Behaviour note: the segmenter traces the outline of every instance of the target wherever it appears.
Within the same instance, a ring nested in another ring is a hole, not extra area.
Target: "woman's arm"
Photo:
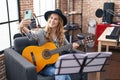
[[[28,34],[30,30],[29,31],[28,27],[31,22],[31,20],[25,19],[23,19],[20,24],[20,29],[22,33],[27,34]]]
[[[37,40],[39,38],[38,35],[39,33],[36,31],[29,30],[28,26],[30,25],[31,21],[32,20],[24,19],[23,19],[20,24],[20,28],[21,32],[25,34],[30,40],[35,39]]]
[[[79,46],[79,44],[75,42],[73,42],[72,47],[73,49],[77,49]],[[70,43],[68,41],[66,38],[66,36],[64,42],[65,45]]]

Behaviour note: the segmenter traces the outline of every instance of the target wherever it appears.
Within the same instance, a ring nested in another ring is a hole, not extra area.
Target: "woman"
[[[53,11],[47,11],[44,15],[45,18],[47,22],[47,24],[45,28],[46,29],[41,29],[35,32],[32,31],[27,28],[27,26],[32,22],[29,20],[22,20],[20,24],[20,28],[25,35],[29,37],[28,38],[31,40],[34,39],[38,40],[38,44],[40,45],[44,44],[48,41],[54,42],[55,43],[57,47],[64,46],[62,45],[68,44],[68,42],[65,38],[63,30],[64,27],[63,26],[67,24],[67,19],[62,13],[60,9],[56,9]],[[51,65],[47,65],[40,73],[41,74],[50,76],[54,75],[55,69],[55,64]],[[55,75],[55,80],[71,80],[70,76],[68,75],[57,75],[56,77]],[[71,47],[76,48],[80,45],[76,43],[73,43],[73,46]]]

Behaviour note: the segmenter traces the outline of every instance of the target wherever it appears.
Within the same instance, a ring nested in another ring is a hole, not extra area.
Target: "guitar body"
[[[40,72],[46,65],[55,63],[57,60],[59,56],[59,53],[57,53],[65,50],[72,49],[72,43],[70,44],[68,44],[64,46],[62,46],[58,48],[56,46],[53,42],[48,42],[43,45],[41,46],[29,46],[24,49],[22,53],[23,58],[24,57],[29,61],[35,65],[36,67],[37,72]],[[81,44],[87,44],[93,42],[93,36],[88,36],[88,37],[82,40],[77,41],[78,45],[79,44],[83,43]]]
[[[55,44],[51,42],[48,42],[43,45],[41,46],[29,46],[24,49],[22,53],[23,58],[24,57],[29,61],[34,64],[34,62],[35,60],[35,63],[36,65],[35,64],[37,72],[40,72],[46,65],[55,63],[57,60],[59,56],[59,53],[56,53],[53,55],[49,53],[49,50],[53,50],[57,48]],[[34,57],[34,60],[33,59]]]

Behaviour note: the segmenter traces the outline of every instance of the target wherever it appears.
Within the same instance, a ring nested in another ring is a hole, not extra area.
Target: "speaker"
[[[103,16],[102,20],[103,22],[112,23],[113,15],[108,11],[113,11],[114,13],[114,3],[113,2],[109,2],[109,4],[107,1],[105,4],[104,2],[103,11]]]

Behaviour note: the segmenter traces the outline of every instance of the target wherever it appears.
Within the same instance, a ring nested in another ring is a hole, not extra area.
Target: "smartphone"
[[[24,15],[24,19],[31,19],[32,17],[32,10],[26,10]]]

